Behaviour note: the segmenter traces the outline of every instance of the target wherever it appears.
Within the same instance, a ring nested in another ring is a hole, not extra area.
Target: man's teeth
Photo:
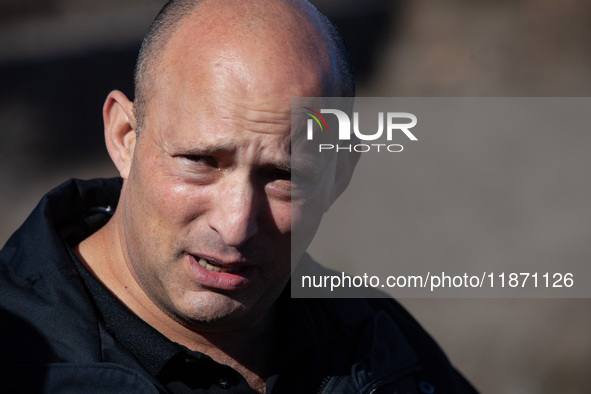
[[[240,267],[233,267],[231,268],[218,266],[211,263],[207,260],[200,258],[199,260],[199,264],[204,268],[210,271],[225,273],[235,273],[240,271]]]

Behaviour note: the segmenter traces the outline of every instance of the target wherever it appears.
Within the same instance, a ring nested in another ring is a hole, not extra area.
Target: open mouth
[[[225,273],[238,273],[241,271],[242,267],[225,267],[218,265],[214,264],[211,262],[205,259],[200,257],[198,261],[199,265],[206,269],[210,271]]]

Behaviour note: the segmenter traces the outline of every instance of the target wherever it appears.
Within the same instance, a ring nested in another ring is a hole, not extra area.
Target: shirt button
[[[218,386],[221,388],[226,389],[230,387],[230,383],[226,380],[221,378],[218,381]]]
[[[435,393],[435,389],[430,383],[423,381],[419,383],[419,387],[421,391],[422,392],[426,394],[431,394]]]

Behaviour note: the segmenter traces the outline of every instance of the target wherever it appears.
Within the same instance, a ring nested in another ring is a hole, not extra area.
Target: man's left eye
[[[289,171],[281,170],[274,170],[269,174],[269,178],[273,180],[285,180],[290,181],[291,179],[291,174]]]

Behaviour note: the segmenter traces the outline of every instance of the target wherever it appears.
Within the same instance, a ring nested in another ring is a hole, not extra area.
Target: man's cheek
[[[161,178],[155,181],[152,189],[150,206],[158,212],[159,220],[181,224],[186,224],[192,221],[199,212],[205,208],[207,204],[203,196],[203,192],[198,190],[194,187],[176,179]]]
[[[291,232],[292,220],[293,220],[291,203],[287,202],[271,202],[271,212],[273,220],[279,232],[283,234]]]

